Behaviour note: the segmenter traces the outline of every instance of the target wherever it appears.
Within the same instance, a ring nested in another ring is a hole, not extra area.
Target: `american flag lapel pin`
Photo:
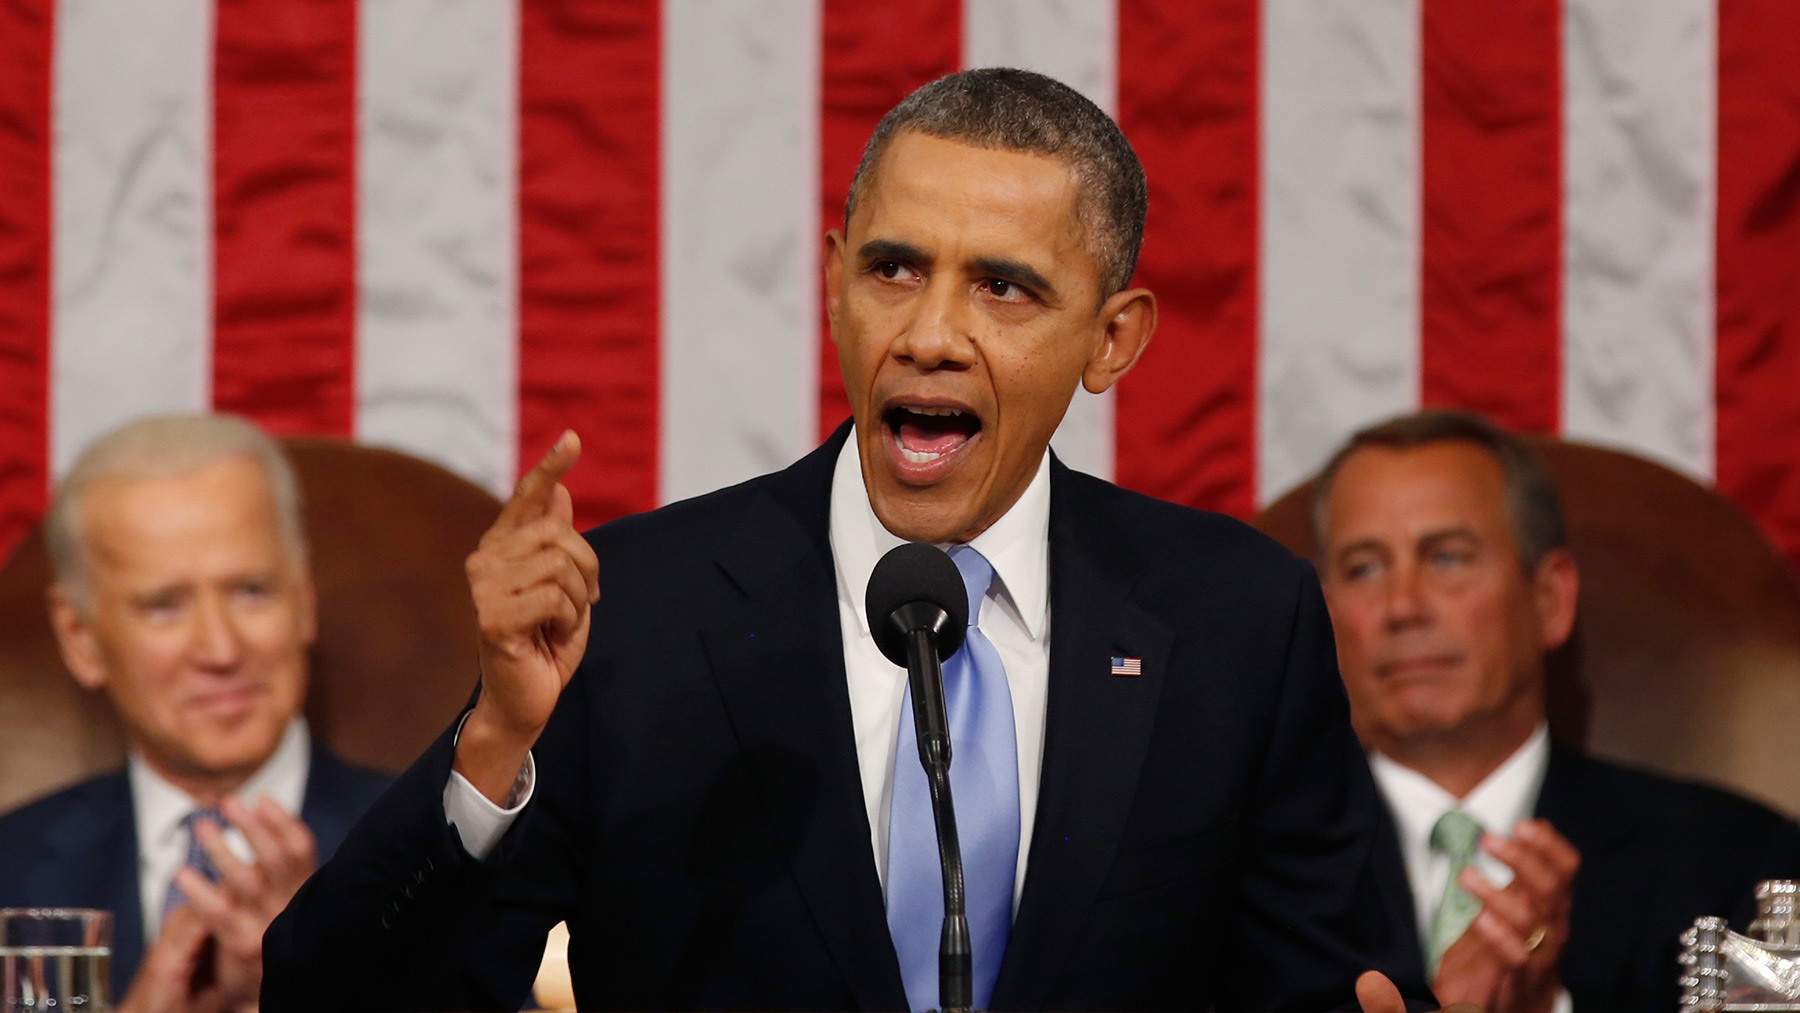
[[[1137,677],[1142,675],[1141,658],[1129,656],[1112,656],[1110,660],[1110,674],[1114,676]]]

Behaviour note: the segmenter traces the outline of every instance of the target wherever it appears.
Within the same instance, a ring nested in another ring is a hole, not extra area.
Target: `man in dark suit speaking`
[[[904,672],[879,654],[862,613],[865,584],[879,556],[905,539],[948,546],[971,600],[969,646],[945,666],[974,943],[976,1005],[996,1009],[1322,1008],[1351,1006],[1359,972],[1384,964],[1364,894],[1377,803],[1350,729],[1322,597],[1309,568],[1240,523],[1147,499],[1061,467],[1046,449],[1077,385],[1103,392],[1133,367],[1155,328],[1154,296],[1130,285],[1146,207],[1143,171],[1113,122],[1069,88],[1025,71],[977,70],[935,81],[893,109],[871,138],[850,193],[844,230],[825,237],[828,315],[854,417],[818,450],[784,471],[577,536],[560,478],[578,453],[568,434],[525,480],[468,565],[482,630],[482,688],[474,707],[404,777],[270,929],[263,1008],[508,1008],[524,1000],[547,928],[567,919],[574,984],[583,1009],[924,1009],[936,1006],[937,864],[910,731]],[[1394,988],[1371,975],[1367,997],[1397,1010]]]

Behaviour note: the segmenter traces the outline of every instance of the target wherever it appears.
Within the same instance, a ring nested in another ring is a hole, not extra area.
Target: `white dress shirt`
[[[1038,793],[1046,712],[1049,654],[1048,534],[1050,493],[1047,453],[1019,500],[1002,517],[970,543],[994,568],[996,577],[981,607],[979,624],[1004,662],[1013,709],[1018,761],[1021,825],[1014,897],[1015,912],[1024,881]],[[883,657],[869,629],[863,603],[868,577],[883,554],[904,541],[885,529],[870,506],[853,432],[836,460],[830,499],[829,524],[855,742],[877,873],[885,887],[889,809],[906,671]],[[492,803],[459,774],[453,772],[443,794],[446,814],[472,857],[485,858],[530,797],[536,774],[530,761],[516,791],[516,805],[504,809]],[[908,751],[906,758],[916,763],[916,752]]]
[[[1476,819],[1486,832],[1509,837],[1517,823],[1533,815],[1548,768],[1551,751],[1547,724],[1540,724],[1527,741],[1464,798],[1459,799],[1425,776],[1377,752],[1370,754],[1371,770],[1394,819],[1415,905],[1418,939],[1428,939],[1432,921],[1449,880],[1450,858],[1430,848],[1431,829],[1444,814],[1458,807]],[[1477,852],[1476,867],[1490,882],[1503,887],[1512,881],[1513,870],[1483,850]],[[1570,1013],[1573,1001],[1565,988],[1556,999],[1555,1013]]]
[[[1371,770],[1395,819],[1413,897],[1420,938],[1425,939],[1449,878],[1450,858],[1430,848],[1431,829],[1446,812],[1460,808],[1476,819],[1487,833],[1510,837],[1515,824],[1532,816],[1549,763],[1548,727],[1541,724],[1528,740],[1463,799],[1458,799],[1421,773],[1404,766],[1378,752],[1371,754]],[[1476,856],[1477,871],[1502,888],[1513,878],[1510,868],[1482,850]]]
[[[128,779],[132,798],[139,860],[138,875],[145,942],[154,941],[160,928],[162,909],[174,875],[187,863],[190,836],[181,823],[200,806],[193,798],[155,772],[135,751],[128,759]],[[233,794],[246,802],[267,795],[289,813],[298,814],[302,806],[310,763],[310,738],[306,720],[297,717],[290,723],[269,759]],[[241,833],[234,828],[226,830],[226,842],[239,857],[252,862],[254,857]]]
[[[838,456],[832,485],[829,528],[836,573],[839,610],[855,739],[876,867],[884,888],[886,881],[888,825],[895,762],[919,763],[910,728],[903,736],[898,729],[908,673],[881,654],[869,628],[863,601],[869,577],[880,557],[904,541],[885,529],[870,506],[853,433]],[[997,650],[1004,664],[1013,710],[1019,774],[1020,830],[1014,897],[1015,912],[1022,888],[1035,814],[1042,759],[1049,662],[1048,537],[1050,495],[1047,453],[1019,500],[999,520],[969,543],[994,567],[996,578],[983,601],[978,624]]]

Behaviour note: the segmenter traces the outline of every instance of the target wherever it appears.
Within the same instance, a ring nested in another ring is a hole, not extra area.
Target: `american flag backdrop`
[[[0,0],[0,549],[17,541],[82,443],[121,420],[155,410],[240,411],[283,433],[333,433],[430,457],[500,493],[567,425],[588,449],[570,484],[586,522],[643,509],[788,464],[846,414],[819,307],[819,234],[837,222],[858,150],[881,113],[916,85],[960,67],[1000,64],[1039,68],[1076,86],[1118,117],[1149,172],[1152,213],[1139,278],[1162,298],[1158,339],[1114,396],[1080,395],[1056,442],[1066,461],[1157,496],[1243,515],[1294,484],[1356,425],[1427,403],[1476,407],[1509,424],[1632,449],[1718,486],[1800,560],[1800,0],[302,0]]]

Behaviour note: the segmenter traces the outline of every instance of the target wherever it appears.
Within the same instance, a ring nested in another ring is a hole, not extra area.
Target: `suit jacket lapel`
[[[1429,983],[1425,973],[1423,945],[1417,923],[1416,904],[1399,839],[1398,827],[1385,799],[1381,799],[1378,812],[1371,872],[1378,908],[1375,916],[1381,919],[1382,938],[1388,941],[1387,951],[1397,963],[1391,970],[1390,977]]]
[[[125,789],[125,818],[107,830],[102,848],[117,864],[113,873],[114,917],[114,942],[111,963],[115,1002],[122,999],[141,962],[145,950],[144,917],[138,871],[140,859],[128,785]]]
[[[1598,922],[1605,913],[1630,910],[1644,902],[1646,888],[1654,889],[1653,870],[1642,869],[1619,855],[1639,832],[1635,821],[1624,807],[1596,804],[1597,793],[1586,787],[1585,758],[1554,745],[1535,814],[1550,823],[1581,852],[1582,863],[1575,882],[1570,936],[1560,962],[1564,968],[1582,968],[1581,977],[1589,981],[1621,978],[1629,972],[1630,953],[1639,940],[1633,933]],[[1595,924],[1584,924],[1586,918],[1596,918]]]
[[[354,824],[357,815],[341,796],[346,790],[346,771],[341,762],[331,755],[321,741],[314,739],[311,743],[308,773],[303,796],[300,818],[313,833],[318,854],[322,862],[336,851]]]
[[[1172,646],[1172,631],[1130,601],[1130,576],[1135,560],[1113,525],[1085,500],[1068,468],[1053,462],[1050,535],[1051,647],[1045,741],[1037,813],[1021,901],[992,1002],[994,1008],[1028,1008],[1046,1005],[1058,966],[1097,897],[1135,797]],[[1109,658],[1117,654],[1142,659],[1141,677],[1111,676]]]
[[[842,429],[822,448],[769,483],[769,494],[756,501],[718,562],[743,597],[723,608],[703,633],[705,647],[734,730],[770,814],[770,822],[819,929],[862,1009],[904,1009],[907,1001],[887,926],[860,778],[839,626],[836,586],[828,533],[830,472],[848,429]]]
[[[80,902],[104,907],[114,914],[110,975],[114,1001],[122,999],[142,959],[144,948],[143,918],[138,875],[139,861],[132,796],[127,775],[123,771],[104,777],[96,805],[71,813],[46,832],[54,851],[62,857],[69,882],[91,882],[93,893]]]

